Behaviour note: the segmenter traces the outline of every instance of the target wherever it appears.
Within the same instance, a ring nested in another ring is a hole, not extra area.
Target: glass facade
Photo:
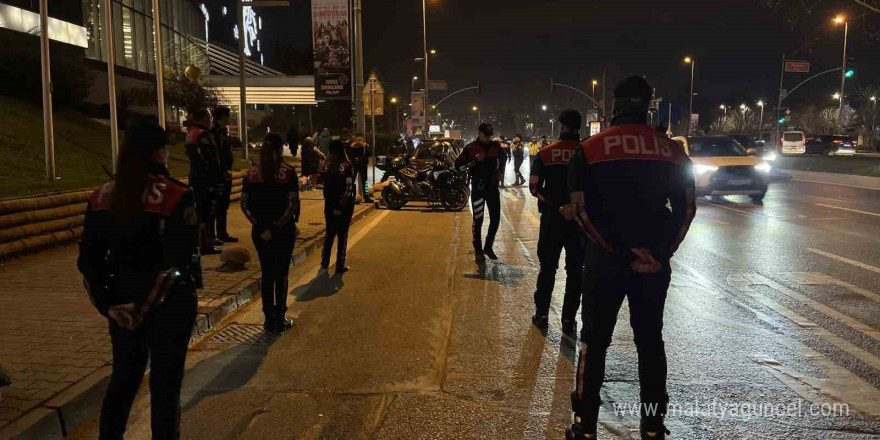
[[[195,4],[188,0],[160,0],[161,21],[163,36],[163,53],[165,66],[180,71],[193,64],[206,72],[208,61],[204,37],[205,29],[204,16]],[[154,25],[153,21],[152,0],[113,0],[113,24],[116,65],[149,74],[155,74]],[[107,56],[103,41],[103,0],[83,0],[83,22],[88,32],[88,42],[87,57],[106,62]]]

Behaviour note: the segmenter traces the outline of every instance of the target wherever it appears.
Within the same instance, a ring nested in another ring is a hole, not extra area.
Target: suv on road
[[[855,143],[851,137],[839,135],[821,135],[814,138],[808,139],[805,144],[805,154],[838,155],[851,155],[855,154]]]
[[[699,136],[697,137],[676,137],[672,139],[681,144],[692,161],[697,196],[747,195],[755,202],[762,201],[767,192],[771,167],[763,158],[749,155],[739,143],[727,136]]]
[[[782,133],[780,149],[780,153],[785,154],[805,154],[805,145],[806,139],[804,133],[800,131],[787,131]]]

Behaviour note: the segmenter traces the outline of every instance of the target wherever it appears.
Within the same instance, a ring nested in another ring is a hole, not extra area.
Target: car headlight
[[[766,161],[775,161],[777,157],[776,153],[774,152],[770,152],[764,156],[763,159]]]
[[[695,176],[700,176],[708,172],[718,171],[718,167],[714,166],[699,164],[695,164],[693,168]]]
[[[770,169],[772,168],[770,164],[766,162],[762,162],[754,167],[757,171],[764,173],[768,173],[772,170]]]

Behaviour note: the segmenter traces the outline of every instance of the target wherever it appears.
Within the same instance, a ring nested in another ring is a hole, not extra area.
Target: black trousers
[[[514,156],[514,167],[516,179],[516,182],[520,184],[526,182],[525,178],[521,172],[521,168],[524,161],[524,157],[520,156]]]
[[[324,212],[326,225],[326,234],[324,246],[322,250],[322,266],[329,266],[334,240],[337,242],[337,268],[344,267],[346,262],[348,236],[353,214],[353,207],[349,206],[341,209],[341,215],[334,215],[332,207],[326,207]]]
[[[228,210],[230,205],[232,185],[232,180],[226,180],[223,184],[218,185],[218,189],[216,203],[215,221],[216,225],[215,236],[220,237],[228,237],[227,222]]]
[[[473,243],[475,250],[482,251],[483,247],[482,242],[482,228],[485,211],[488,210],[489,216],[489,225],[485,243],[486,248],[492,248],[500,223],[500,193],[496,187],[492,187],[486,188],[485,183],[473,183],[472,188],[471,197],[473,213],[473,223],[472,227]]]
[[[151,368],[150,377],[152,439],[158,440],[177,440],[180,436],[180,390],[184,374],[185,360],[197,309],[197,300],[194,287],[171,291],[165,303],[152,313],[142,327],[133,332],[119,327],[114,320],[109,319],[109,329],[112,345],[113,369],[109,385],[103,402],[100,420],[100,440],[123,440],[128,418],[133,402],[144,376],[148,360]]]
[[[367,181],[368,177],[367,174],[368,168],[367,164],[362,164],[354,167],[354,171],[356,175],[355,178],[357,192],[364,196],[364,200],[368,198],[368,194]]]
[[[262,272],[261,277],[261,293],[264,313],[266,320],[274,320],[281,319],[287,311],[286,303],[289,283],[288,274],[290,268],[296,235],[294,225],[291,221],[287,226],[280,228],[270,241],[263,240],[260,236],[261,231],[252,228],[252,238],[257,250]]]
[[[548,316],[551,303],[551,299],[555,284],[555,279],[561,253],[565,248],[566,260],[566,285],[561,319],[565,321],[574,321],[580,304],[582,289],[583,263],[583,249],[576,224],[572,221],[567,220],[554,210],[549,209],[542,212],[540,225],[538,247],[537,251],[540,263],[540,268],[534,297],[536,308],[536,316]]]
[[[625,297],[629,300],[630,320],[637,350],[642,419],[643,426],[658,430],[665,414],[668,401],[666,392],[667,362],[662,334],[664,306],[671,275],[669,261],[664,261],[661,271],[656,274],[634,274],[627,265],[613,259],[596,245],[590,242],[585,249],[584,291],[582,315],[584,324],[581,335],[582,347],[577,367],[576,389],[572,396],[573,407],[576,417],[580,417],[584,426],[589,429],[594,429],[597,422],[600,400],[600,389],[604,380],[606,353],[611,341],[619,310]]]
[[[207,184],[194,184],[193,188],[196,204],[197,211],[200,219],[200,223],[204,224],[207,231],[207,238],[213,238],[214,229],[213,228],[216,213],[217,195],[217,185]],[[202,243],[203,247],[209,245],[209,243]]]

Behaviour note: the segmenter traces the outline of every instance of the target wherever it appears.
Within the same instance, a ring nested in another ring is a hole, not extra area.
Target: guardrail
[[[0,260],[23,254],[69,243],[82,235],[84,215],[88,198],[94,189],[81,190],[31,197],[0,200]],[[233,183],[231,201],[240,200],[243,179],[246,171],[235,171],[233,175]]]

